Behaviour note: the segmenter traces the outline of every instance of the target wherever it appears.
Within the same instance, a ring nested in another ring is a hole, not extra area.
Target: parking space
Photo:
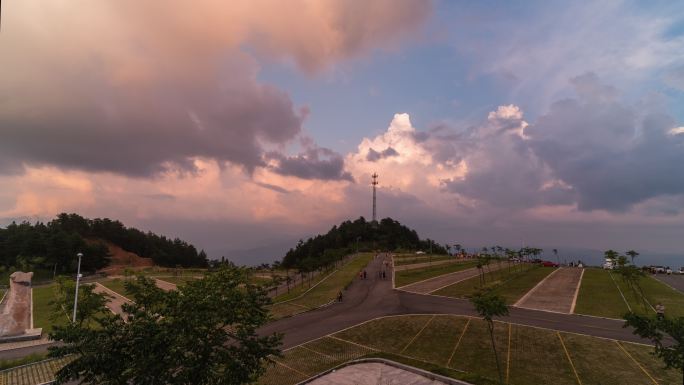
[[[581,280],[583,269],[575,268],[560,268],[550,274],[542,281],[518,301],[515,306],[524,308],[565,313],[572,313],[577,294]]]

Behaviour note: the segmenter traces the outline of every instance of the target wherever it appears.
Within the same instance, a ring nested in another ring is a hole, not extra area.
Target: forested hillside
[[[186,267],[207,265],[207,255],[202,251],[198,252],[193,245],[179,239],[171,239],[148,232],[144,232],[134,228],[128,228],[118,221],[107,219],[88,219],[75,214],[63,214],[48,223],[13,223],[4,228],[0,228],[0,265],[5,269],[11,268],[27,270],[32,269],[56,269],[57,273],[75,271],[77,252],[83,252],[82,270],[93,271],[108,265],[108,248],[100,240],[108,241],[119,246],[125,250],[146,258],[151,258],[156,265],[173,267],[178,265]]]
[[[334,226],[328,233],[304,240],[300,240],[295,248],[288,251],[282,262],[282,267],[297,268],[304,271],[313,270],[331,263],[356,250],[357,246],[361,251],[380,250],[421,250],[428,251],[432,246],[432,252],[438,254],[446,254],[448,250],[429,239],[421,240],[415,231],[390,218],[385,218],[375,225],[361,217],[354,221],[345,221],[338,226]]]

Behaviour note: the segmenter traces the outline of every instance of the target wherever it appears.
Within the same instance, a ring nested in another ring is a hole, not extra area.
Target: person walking
[[[659,302],[655,307],[657,318],[659,320],[663,320],[664,318],[665,308],[666,307]]]
[[[342,298],[343,296],[341,291],[339,291],[337,296],[337,300],[338,302],[342,302]]]
[[[363,278],[366,279],[367,277],[367,271],[365,270],[363,270]]]

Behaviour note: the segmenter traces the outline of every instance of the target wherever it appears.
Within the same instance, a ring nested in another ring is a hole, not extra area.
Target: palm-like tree
[[[630,250],[625,253],[625,254],[629,256],[631,258],[631,262],[633,266],[634,264],[634,258],[638,256],[639,254],[639,253],[633,250]]]
[[[492,345],[500,381],[503,385],[503,374],[496,347],[494,335],[494,330],[493,317],[507,316],[510,313],[504,299],[501,297],[492,293],[491,290],[483,293],[479,293],[471,298],[471,302],[480,316],[486,321]]]

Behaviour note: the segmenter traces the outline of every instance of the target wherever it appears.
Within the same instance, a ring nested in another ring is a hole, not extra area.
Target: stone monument
[[[27,340],[40,338],[42,330],[33,328],[32,299],[32,292],[31,281],[33,273],[15,272],[10,275],[9,289],[3,297],[0,303],[0,343],[5,342]]]

